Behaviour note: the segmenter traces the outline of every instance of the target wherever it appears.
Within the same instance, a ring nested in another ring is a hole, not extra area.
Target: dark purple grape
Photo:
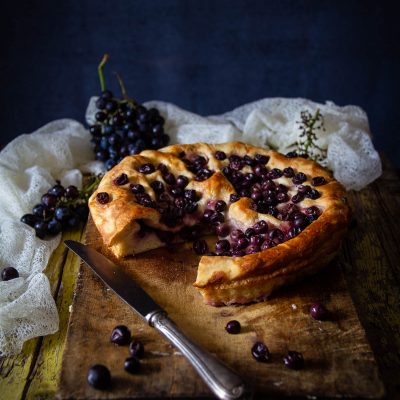
[[[299,192],[300,193],[295,194],[291,199],[292,202],[296,204],[304,200],[304,196],[303,194]]]
[[[310,310],[310,316],[316,320],[323,320],[327,319],[328,313],[324,306],[318,303],[314,303],[316,304],[311,305]]]
[[[47,230],[50,235],[55,235],[61,232],[62,228],[62,224],[58,221],[54,219],[49,221],[47,226]]]
[[[302,228],[295,226],[294,226],[290,228],[287,234],[288,239],[291,239],[295,237],[301,233],[302,229]]]
[[[113,183],[118,186],[121,186],[126,184],[130,182],[129,181],[127,174],[123,173],[122,173],[113,180]]]
[[[129,344],[129,351],[130,355],[138,358],[142,358],[144,355],[144,347],[143,343],[137,340],[134,341]]]
[[[150,186],[154,191],[158,195],[164,192],[164,189],[165,191],[164,184],[160,181],[156,180],[152,182],[151,182]]]
[[[32,214],[26,214],[21,217],[20,221],[29,226],[33,227],[38,220],[38,217]]]
[[[224,224],[217,224],[215,228],[215,233],[220,237],[225,237],[229,235],[230,231],[230,229],[228,225]]]
[[[276,185],[272,180],[268,179],[263,181],[261,185],[261,189],[264,191],[270,190],[273,191],[276,189]]]
[[[189,180],[186,176],[182,175],[179,175],[176,180],[176,185],[179,187],[184,188],[188,185],[189,181]]]
[[[288,152],[286,155],[287,158],[293,158],[298,157],[298,155],[296,151],[290,151],[292,152]]]
[[[255,235],[250,238],[250,245],[252,246],[256,246],[260,247],[263,242],[263,240],[262,236],[258,235]]]
[[[135,129],[130,129],[129,131],[128,129],[126,136],[131,142],[135,142],[139,139],[140,139],[141,134]]]
[[[230,234],[230,236],[233,241],[237,241],[239,238],[244,237],[244,235],[243,231],[236,229],[238,230],[233,230]]]
[[[309,220],[308,219],[304,214],[300,213],[296,213],[293,217],[293,219],[294,227],[299,228],[302,230],[303,229],[309,224]]]
[[[169,193],[174,197],[180,197],[184,195],[184,190],[182,188],[174,186],[170,187],[169,188]]]
[[[134,194],[138,194],[146,192],[143,186],[144,185],[139,184],[131,184],[130,186],[131,192]]]
[[[262,221],[259,221],[255,224],[253,226],[254,232],[257,234],[262,234],[267,232],[268,230],[268,225],[264,220],[260,220]]]
[[[49,189],[48,193],[57,197],[58,198],[62,197],[65,193],[65,189],[62,185],[58,184],[56,184],[50,189]]]
[[[214,211],[209,209],[206,209],[203,214],[203,218],[202,218],[204,222],[209,222],[211,218],[214,213]]]
[[[312,189],[310,190],[304,195],[308,198],[310,198],[314,200],[318,199],[320,197],[320,193],[319,191],[315,189]]]
[[[268,205],[265,200],[260,200],[255,206],[255,210],[260,213],[264,213],[263,214],[267,213],[268,209]]]
[[[57,203],[57,197],[54,195],[50,194],[46,193],[48,194],[44,194],[41,199],[41,203],[45,206],[49,208],[55,207]]]
[[[39,239],[44,239],[47,233],[47,224],[46,222],[42,220],[38,220],[34,225],[35,232],[37,237],[41,238]]]
[[[43,219],[46,208],[43,204],[38,204],[34,206],[32,210],[32,214]]]
[[[233,203],[239,200],[240,198],[241,197],[237,194],[230,194],[230,202]]]
[[[253,168],[253,172],[258,176],[262,176],[266,174],[267,172],[267,170],[264,165],[258,164],[256,164]]]
[[[240,333],[241,329],[241,324],[236,320],[230,320],[226,325],[225,329],[228,333],[232,334],[236,334]]]
[[[300,172],[295,175],[294,176],[292,180],[294,184],[301,184],[307,180],[307,178],[305,174],[301,172]]]
[[[140,360],[136,357],[127,357],[124,363],[124,367],[125,371],[129,373],[134,374],[138,373],[140,371],[141,365]]]
[[[229,241],[225,239],[220,239],[222,240],[218,240],[215,245],[215,249],[217,253],[220,252],[224,252],[230,250],[230,245]]]
[[[277,168],[274,168],[268,172],[266,176],[267,176],[268,179],[276,179],[280,178],[283,174],[281,170]]]
[[[281,230],[277,228],[274,228],[270,230],[268,234],[269,239],[276,241],[283,242],[284,238],[284,234]]]
[[[79,197],[79,191],[76,186],[73,185],[69,185],[65,190],[65,196],[69,199],[74,199]]]
[[[279,192],[278,194],[277,192],[276,199],[279,203],[283,203],[288,201],[289,199],[289,198],[288,194],[283,192]]]
[[[225,219],[224,215],[220,212],[216,212],[211,215],[209,221],[213,224],[222,223],[226,220]]]
[[[235,247],[238,250],[242,250],[246,248],[249,244],[249,240],[245,237],[239,237],[237,240]]]
[[[131,333],[128,328],[124,325],[120,325],[115,327],[112,331],[110,339],[111,342],[120,346],[125,345],[127,345],[131,340]]]
[[[246,154],[243,158],[244,163],[247,165],[252,166],[256,164],[256,160],[255,160],[249,156],[247,155]]]
[[[215,153],[215,157],[216,159],[222,161],[220,160],[225,160],[227,156],[226,155],[223,151],[216,151]]]
[[[265,240],[263,244],[261,246],[261,250],[265,250],[271,248],[271,247],[275,247],[276,245],[272,240],[268,239],[266,240]]]
[[[247,228],[244,234],[245,234],[245,235],[248,239],[252,238],[250,237],[256,234],[256,231],[252,228]]]
[[[308,207],[305,211],[306,215],[312,220],[313,220],[317,219],[320,214],[320,210],[315,206],[310,206],[312,207]]]
[[[197,201],[198,199],[198,197],[196,191],[192,189],[188,190],[185,190],[184,193],[184,197],[189,200],[192,201]]]
[[[146,207],[155,207],[155,204],[151,198],[149,194],[146,193],[136,194],[136,199],[138,203]]]
[[[101,129],[101,125],[91,125],[89,129],[91,135],[95,137],[99,137],[100,136],[102,132]]]
[[[67,222],[68,220],[71,216],[71,210],[69,207],[65,206],[58,206],[60,207],[56,207],[54,213],[56,221],[57,220],[63,223]]]
[[[103,98],[99,97],[96,101],[95,104],[97,108],[98,109],[102,110],[105,109],[106,104],[106,100]]]
[[[300,193],[304,194],[308,193],[311,189],[312,188],[308,185],[298,185],[297,189]]]
[[[3,269],[1,273],[1,277],[3,281],[8,281],[19,277],[19,274],[17,270],[13,267],[7,267]]]
[[[107,90],[103,90],[101,94],[101,98],[105,100],[111,100],[113,98],[113,94],[110,90],[106,89]]]
[[[292,167],[288,167],[283,170],[283,174],[285,177],[292,178],[294,175],[294,171]]]
[[[327,182],[325,178],[321,176],[317,176],[317,177],[312,178],[311,183],[314,186],[318,186],[325,185]]]
[[[100,122],[103,122],[106,118],[106,114],[104,112],[100,111],[97,111],[95,115],[95,119]]]
[[[250,196],[253,201],[257,202],[262,199],[262,193],[259,191],[253,191]]]
[[[139,172],[147,175],[152,173],[156,170],[155,169],[154,165],[150,163],[146,163],[146,164],[141,165],[138,169]]]
[[[104,127],[103,125],[103,135],[108,136],[112,134],[113,132],[114,134],[114,127],[109,125],[105,125]]]
[[[165,182],[169,185],[174,185],[176,184],[176,180],[174,175],[171,173],[167,172],[163,177]]]
[[[208,252],[208,246],[205,240],[201,239],[200,239],[193,242],[193,249],[198,255],[202,255]]]
[[[96,200],[101,204],[105,204],[109,202],[110,201],[110,197],[108,193],[106,192],[98,192],[96,196]]]
[[[227,206],[225,202],[226,201],[220,200],[218,200],[215,204],[215,211],[220,212],[226,211],[225,210]]]
[[[90,386],[96,389],[102,390],[110,388],[111,384],[111,375],[107,367],[101,364],[97,364],[93,366],[88,370],[87,381]]]
[[[253,358],[259,362],[267,362],[270,358],[270,354],[268,349],[266,345],[262,342],[257,342],[252,346],[251,351]]]
[[[265,155],[257,154],[256,154],[254,158],[257,162],[261,164],[265,164],[268,163],[269,159],[269,157]]]
[[[303,368],[304,364],[304,359],[302,354],[298,352],[294,351],[288,351],[288,353],[283,359],[283,361],[286,367],[291,369],[298,370]]]

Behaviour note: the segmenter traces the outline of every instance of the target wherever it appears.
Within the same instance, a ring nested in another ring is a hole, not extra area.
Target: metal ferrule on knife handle
[[[249,388],[238,375],[220,361],[194,343],[182,333],[172,320],[168,318],[167,314],[163,311],[155,311],[145,316],[150,326],[154,327],[168,339],[174,346],[180,350],[196,370],[203,380],[215,395],[220,399],[228,400],[235,399],[252,399],[252,392]]]

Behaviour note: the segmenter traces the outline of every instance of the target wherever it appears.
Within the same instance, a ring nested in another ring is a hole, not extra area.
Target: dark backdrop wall
[[[168,101],[200,114],[212,114],[224,112],[249,101],[271,96],[306,97],[316,101],[332,100],[340,105],[353,104],[362,106],[368,113],[376,147],[385,152],[400,167],[400,125],[399,121],[400,89],[399,79],[400,31],[396,10],[389,2],[347,0],[343,1],[266,1],[184,0],[122,1],[77,0],[73,1],[33,0],[3,2],[0,27],[0,144],[4,144],[19,134],[32,131],[54,118],[70,117],[82,121],[89,97],[99,91],[96,68],[103,53],[108,51],[111,56],[110,69],[122,74],[130,94],[141,101],[156,99]],[[112,89],[118,90],[111,72],[108,80]]]

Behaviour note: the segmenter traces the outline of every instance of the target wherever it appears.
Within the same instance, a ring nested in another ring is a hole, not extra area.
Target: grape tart
[[[238,142],[230,142],[216,145],[201,143],[169,146],[159,150],[146,150],[137,155],[127,157],[105,175],[89,201],[90,212],[104,242],[118,259],[173,243],[192,240],[194,250],[201,255],[195,286],[201,293],[206,303],[215,306],[246,303],[264,300],[277,288],[314,272],[332,260],[346,231],[350,215],[343,186],[315,162],[301,157],[285,156],[279,153]],[[214,248],[201,237],[211,233],[218,235]]]

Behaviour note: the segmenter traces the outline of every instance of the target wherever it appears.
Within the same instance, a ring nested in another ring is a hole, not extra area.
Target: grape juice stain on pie
[[[127,157],[105,175],[89,201],[90,212],[104,242],[118,259],[174,243],[192,240],[194,252],[201,255],[195,286],[201,293],[206,303],[215,306],[246,303],[264,300],[277,288],[314,272],[330,262],[337,252],[348,225],[350,213],[345,197],[345,189],[328,172],[315,162],[301,157],[288,157],[273,151],[254,147],[239,141],[212,145],[202,143],[174,145],[158,150],[146,150],[137,155]],[[210,246],[201,237],[211,234],[216,236],[214,245]]]

